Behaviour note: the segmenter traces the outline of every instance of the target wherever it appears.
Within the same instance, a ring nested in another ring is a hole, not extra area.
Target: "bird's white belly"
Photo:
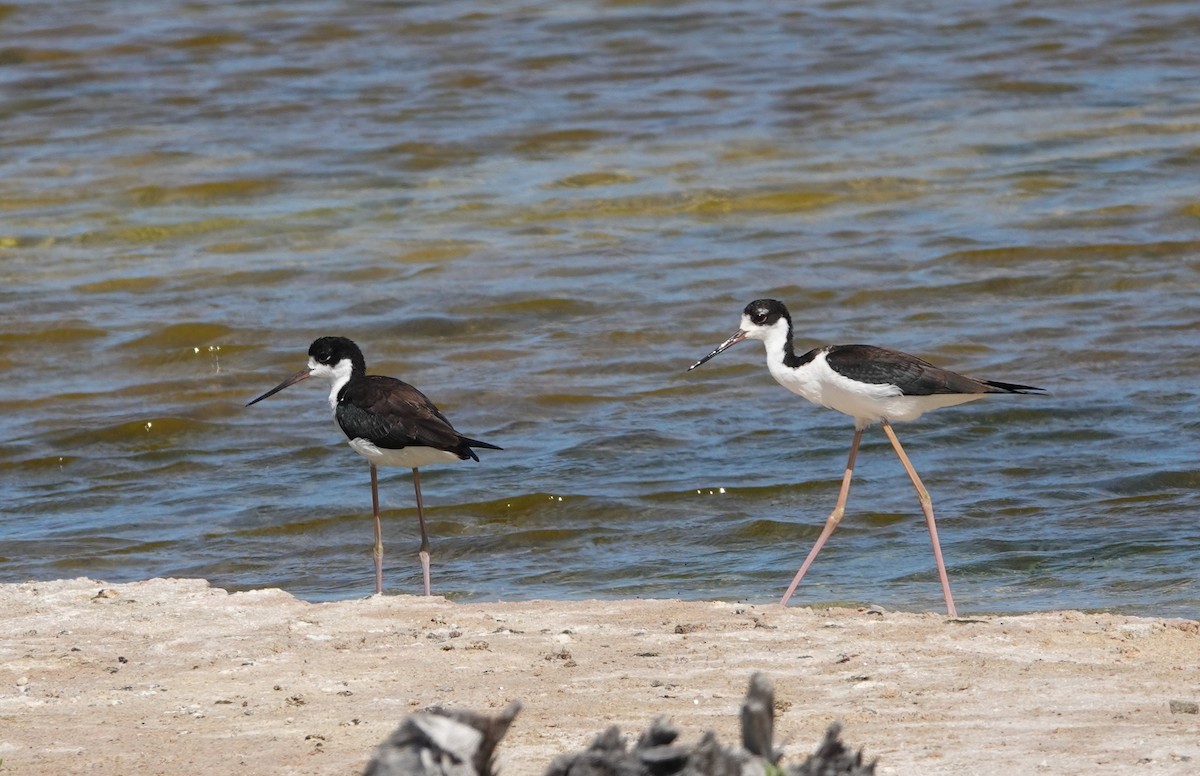
[[[779,364],[769,363],[771,373],[779,383],[789,390],[816,404],[838,411],[855,418],[857,426],[863,427],[881,420],[896,421],[913,421],[929,410],[960,404],[983,398],[984,394],[938,394],[918,396],[905,396],[897,386],[890,384],[867,384],[848,379],[828,366],[823,353],[798,369],[791,369]]]
[[[456,462],[462,459],[454,453],[423,446],[412,446],[398,449],[380,448],[364,438],[356,438],[348,441],[349,446],[360,455],[376,466],[389,466],[407,468],[420,468],[436,463]]]

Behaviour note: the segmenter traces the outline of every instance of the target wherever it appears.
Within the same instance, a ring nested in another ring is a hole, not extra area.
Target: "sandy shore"
[[[409,711],[434,704],[494,711],[518,697],[525,707],[499,751],[505,776],[535,776],[559,753],[581,748],[610,723],[636,734],[658,715],[671,717],[689,742],[713,728],[724,742],[737,742],[737,709],[752,671],[764,670],[777,685],[777,733],[787,757],[804,758],[833,719],[844,722],[844,741],[879,759],[879,774],[1200,773],[1200,638],[1200,622],[1066,612],[950,620],[939,615],[658,600],[456,604],[437,598],[387,597],[323,604],[308,604],[276,589],[230,594],[197,580],[155,580],[118,586],[82,579],[0,586],[0,774],[359,774],[374,748]]]

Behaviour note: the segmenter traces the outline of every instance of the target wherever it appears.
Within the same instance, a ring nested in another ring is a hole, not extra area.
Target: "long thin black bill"
[[[309,377],[311,371],[309,368],[305,368],[285,380],[278,385],[258,397],[247,403],[247,407],[267,398],[288,387]]]
[[[700,366],[730,347],[745,339],[746,332],[740,330],[710,353],[689,367],[687,371],[691,371]]]

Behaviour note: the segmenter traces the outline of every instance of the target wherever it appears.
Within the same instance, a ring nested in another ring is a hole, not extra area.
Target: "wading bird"
[[[945,601],[950,616],[957,616],[938,538],[931,499],[894,432],[891,421],[913,421],[927,411],[977,400],[989,394],[1018,394],[1043,393],[1042,388],[973,378],[940,368],[912,355],[871,345],[840,345],[819,347],[797,357],[793,349],[792,320],[784,303],[771,299],[754,300],[744,308],[739,329],[712,352],[688,368],[693,370],[740,341],[754,339],[764,342],[768,369],[780,385],[812,402],[854,417],[855,431],[838,499],[819,537],[780,601],[785,606],[822,547],[843,517],[858,450],[865,427],[879,422],[915,487],[928,526]]]
[[[377,594],[382,594],[382,535],[378,493],[377,466],[411,467],[421,536],[419,556],[422,569],[425,595],[430,595],[430,567],[429,544],[423,512],[419,468],[430,464],[480,458],[472,448],[501,450],[499,446],[466,437],[458,433],[432,402],[415,387],[392,377],[367,375],[363,354],[355,342],[343,337],[321,337],[309,347],[307,366],[246,405],[250,406],[296,383],[313,376],[328,380],[331,386],[328,399],[338,424],[348,438],[350,447],[369,461],[375,529],[374,561]]]

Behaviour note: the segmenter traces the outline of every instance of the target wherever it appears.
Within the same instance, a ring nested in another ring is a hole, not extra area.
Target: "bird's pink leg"
[[[857,453],[863,433],[863,429],[856,429],[836,506],[827,519],[825,526],[804,562],[796,574],[781,601],[781,605],[786,605],[816,556],[843,517],[854,469]]]
[[[957,617],[956,609],[953,600],[938,537],[931,499],[927,491],[903,449],[893,429],[887,420],[883,420],[881,424],[916,489],[929,528],[931,540],[949,617]]]
[[[376,465],[370,464],[373,510],[375,529],[375,542],[373,553],[375,566],[376,588],[376,594],[382,594],[382,563],[383,551],[381,521],[378,492],[378,479]]]
[[[419,552],[419,559],[422,567],[425,596],[430,596],[430,563],[429,544],[423,512],[423,506],[420,485],[420,477],[418,469],[414,467],[412,470],[417,509],[421,535],[421,542]]]

